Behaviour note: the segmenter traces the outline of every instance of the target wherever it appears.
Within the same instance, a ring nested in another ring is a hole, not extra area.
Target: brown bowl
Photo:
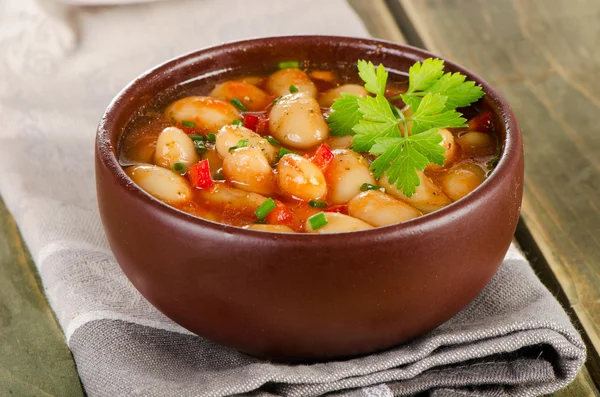
[[[405,72],[415,62],[435,55],[419,49],[383,41],[331,36],[294,36],[249,40],[201,50],[172,60],[153,69],[132,82],[110,104],[99,125],[96,146],[96,174],[98,201],[104,227],[113,252],[123,271],[142,295],[167,316],[194,333],[253,355],[283,360],[320,360],[368,353],[391,347],[431,330],[449,319],[475,298],[495,273],[509,246],[519,217],[523,182],[523,160],[521,132],[511,108],[495,89],[473,73],[446,60],[447,71],[459,71],[483,86],[486,95],[483,100],[493,112],[497,131],[502,141],[502,154],[495,170],[483,184],[466,197],[436,212],[401,224],[357,232],[326,235],[264,233],[220,224],[198,218],[169,207],[138,188],[123,171],[117,160],[118,141],[131,115],[161,92],[180,83],[196,79],[209,85],[246,70],[269,69],[279,61],[297,59],[320,63],[355,65],[358,58],[384,64],[391,72]]]

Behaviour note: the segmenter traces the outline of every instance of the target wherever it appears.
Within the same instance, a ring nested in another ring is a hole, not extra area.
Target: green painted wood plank
[[[40,288],[41,284],[34,265],[24,245],[14,221],[0,199],[0,396],[77,397],[84,396],[71,353],[65,343],[64,336],[55,319]]]

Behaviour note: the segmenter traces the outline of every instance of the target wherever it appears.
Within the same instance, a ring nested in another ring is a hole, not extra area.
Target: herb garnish
[[[278,157],[280,158],[287,154],[296,154],[296,153],[285,148],[281,147],[278,153]]]
[[[278,67],[279,69],[294,68],[299,68],[300,66],[300,62],[298,61],[283,61],[278,63]]]
[[[281,143],[272,137],[270,136],[265,136],[264,139],[268,141],[271,145],[277,146],[281,146]]]
[[[308,203],[310,207],[315,208],[325,208],[327,207],[327,203],[323,201],[311,200]]]
[[[268,214],[274,210],[277,206],[276,202],[271,198],[267,198],[255,211],[255,215],[257,216],[258,220],[263,220]]]
[[[472,81],[465,81],[466,77],[459,73],[444,73],[444,60],[430,58],[414,64],[409,71],[409,86],[406,92],[388,100],[385,96],[385,92],[388,74],[383,65],[375,67],[372,62],[358,61],[358,71],[367,91],[375,95],[362,98],[349,94],[344,94],[334,102],[328,121],[332,134],[337,136],[354,135],[352,149],[361,152],[367,152],[379,156],[370,165],[377,179],[386,174],[389,180],[409,198],[420,184],[418,173],[424,170],[428,163],[444,164],[444,149],[440,144],[443,138],[438,132],[440,128],[466,127],[466,120],[455,108],[469,105],[484,96],[483,90]],[[407,106],[403,109],[399,109],[391,102],[401,98]],[[408,108],[413,112],[407,113]]]
[[[363,191],[374,190],[378,190],[384,192],[385,192],[385,188],[375,185],[367,183],[363,183],[360,187],[360,191],[365,192]]]
[[[194,140],[194,146],[197,153],[201,155],[202,154],[204,154],[207,150],[206,144],[205,144],[204,140]]]
[[[235,146],[229,147],[228,151],[231,152],[234,150],[245,147],[248,147],[248,140],[242,139],[243,140],[239,140]]]
[[[316,230],[328,224],[327,218],[323,212],[320,212],[308,218],[308,221],[312,230]]]
[[[233,98],[230,102],[232,104],[238,109],[241,111],[247,111],[247,109],[245,105],[243,104],[241,100],[237,98]]]
[[[178,162],[174,164],[173,163],[172,170],[181,175],[183,175],[187,172],[187,168],[184,163]]]

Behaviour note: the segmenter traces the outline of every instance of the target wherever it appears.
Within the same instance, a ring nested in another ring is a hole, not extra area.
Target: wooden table
[[[542,280],[561,302],[584,337],[589,350],[589,358],[583,370],[569,387],[552,395],[564,397],[600,396],[600,166],[600,127],[596,117],[600,110],[600,2],[596,0],[349,0],[374,37],[421,46],[466,66],[500,89],[514,107],[524,133],[526,159],[525,190],[522,217],[516,237]],[[0,200],[0,340],[12,342],[0,344],[0,395],[29,396],[82,396],[83,392],[69,351],[55,319],[45,300],[37,274],[12,218]]]

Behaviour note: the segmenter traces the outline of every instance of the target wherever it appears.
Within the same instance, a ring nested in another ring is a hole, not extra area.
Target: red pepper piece
[[[262,113],[263,114],[246,114],[244,117],[244,126],[262,135],[268,134],[269,130],[269,120],[266,114]]]
[[[324,209],[325,212],[335,212],[345,214],[347,215],[348,214],[348,210],[346,205],[333,205],[335,206],[330,206]]]
[[[259,121],[259,117],[255,115],[251,114],[246,114],[244,118],[244,127],[245,127],[254,131],[256,131],[256,128]]]
[[[269,119],[266,115],[262,114],[259,118],[256,128],[256,132],[262,135],[265,135],[269,133]]]
[[[333,160],[334,156],[333,152],[325,144],[321,144],[312,159],[312,162],[318,166],[321,170],[325,170],[329,166]]]
[[[266,221],[270,224],[287,224],[291,223],[293,219],[293,215],[291,211],[287,207],[287,206],[280,201],[275,199],[275,203],[277,204],[276,208],[271,211],[266,217]]]
[[[209,162],[207,158],[201,161],[188,168],[188,178],[192,187],[197,188],[205,189],[211,187],[213,183],[211,176]]]
[[[468,129],[471,131],[485,132],[491,129],[492,125],[492,115],[490,111],[485,112],[481,113],[469,120],[468,125]]]

